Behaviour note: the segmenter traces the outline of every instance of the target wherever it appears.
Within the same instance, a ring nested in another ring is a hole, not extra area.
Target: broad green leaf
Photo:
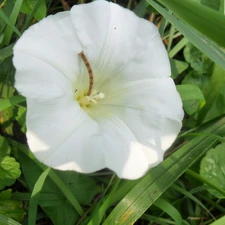
[[[225,216],[222,216],[222,217],[211,223],[209,224],[212,225],[224,225],[225,223]]]
[[[191,26],[179,20],[173,15],[161,6],[154,1],[152,0],[147,0],[147,3],[151,5],[160,13],[172,24],[193,44],[210,58],[218,64],[225,69],[225,62],[224,64],[225,58],[225,50],[217,45],[204,35],[199,32],[191,27]],[[222,31],[224,30],[223,28]]]
[[[198,87],[201,91],[201,93],[204,93],[205,87],[209,84],[211,75],[205,74],[195,71],[192,71],[186,75],[182,82],[182,85],[194,85]],[[192,115],[197,113],[197,111],[201,109],[205,103],[205,101],[197,100],[186,100],[188,101],[184,101],[183,104],[185,111],[188,115]],[[194,117],[196,121],[197,115],[194,116]]]
[[[197,1],[189,0],[169,0],[171,1],[165,0],[157,0],[164,5],[176,15],[178,19],[184,22],[184,23],[188,23],[191,27],[197,30],[207,37],[224,47],[225,47],[225,34],[224,30],[225,24],[225,17],[224,15],[196,2]]]
[[[188,64],[185,62],[172,59],[170,61],[171,66],[172,78],[175,78],[188,68]]]
[[[20,222],[22,221],[25,215],[25,212],[22,207],[22,201],[17,201],[11,200],[12,190],[9,189],[1,192],[0,193],[0,215],[3,215],[14,219]],[[0,224],[2,225],[1,220],[0,218]]]
[[[177,90],[179,93],[181,97],[182,101],[191,100],[204,100],[204,97],[201,91],[197,86],[193,85],[188,85],[182,84],[184,85],[178,85],[176,86]]]
[[[190,66],[196,71],[203,74],[211,74],[213,69],[213,62],[204,54],[200,51],[193,45],[190,43],[188,43],[184,49],[184,55],[185,59],[189,64],[190,62]]]
[[[224,190],[225,191],[225,143],[222,143],[214,148],[210,149],[202,160],[201,163],[200,175],[207,179],[216,186]],[[225,196],[220,193],[214,189],[210,187],[207,190],[218,198],[225,198]]]
[[[102,225],[106,225],[119,224],[128,225],[132,224],[137,221],[144,212],[163,194],[166,189],[170,187],[179,176],[201,156],[217,142],[217,137],[213,136],[200,136],[196,137],[178,150],[159,165],[151,170],[145,177],[137,181],[138,182],[126,195],[113,210]],[[225,117],[216,123],[208,125],[208,127],[203,129],[202,132],[211,133],[218,135],[223,136],[225,135]],[[101,213],[95,216],[97,217],[93,217],[89,224],[93,224],[98,225],[101,221]],[[121,192],[124,187],[119,186],[117,190]],[[109,196],[112,202],[114,196]],[[106,199],[105,201],[110,201],[110,199]],[[127,186],[129,183],[127,181]]]
[[[200,181],[204,183],[209,187],[213,189],[219,193],[223,196],[225,196],[225,190],[220,188],[218,185],[216,185],[208,179],[191,170],[189,168],[186,172],[186,174],[188,174],[190,176],[194,177],[195,179]],[[205,189],[207,189],[206,187]]]
[[[4,156],[6,157],[0,158],[0,190],[7,186],[9,186],[13,184],[20,175],[21,174],[20,170],[20,166],[18,162],[12,157],[8,156]]]
[[[213,72],[210,83],[209,83],[204,92],[205,100],[206,98],[206,103],[199,113],[198,114],[198,118],[197,123],[200,124],[204,121],[206,121],[212,119],[225,113],[225,70],[223,70],[220,66],[216,65]]]

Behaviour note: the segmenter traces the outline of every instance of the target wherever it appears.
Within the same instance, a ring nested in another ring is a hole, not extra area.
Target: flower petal
[[[95,76],[97,82],[100,76],[102,82],[106,79],[111,79],[118,75],[120,80],[137,80],[152,77],[164,77],[170,75],[170,67],[168,57],[157,29],[153,24],[143,19],[139,18],[132,12],[119,6],[119,5],[100,0],[89,4],[77,6],[71,9],[71,13],[73,21],[78,33],[78,36],[85,52],[96,73]]]
[[[137,81],[132,82],[122,83],[113,88],[114,92],[112,92],[109,96],[105,98],[102,104],[109,105],[128,107],[143,110],[167,117],[173,119],[180,121],[182,120],[184,115],[182,107],[182,103],[173,81],[170,77],[165,78],[155,79],[149,79]]]
[[[81,74],[81,63],[82,63],[78,54],[82,51],[82,47],[77,37],[76,31],[71,20],[70,12],[57,13],[57,14],[53,16],[49,16],[38,23],[32,26],[26,31],[24,33],[20,39],[19,39],[14,48],[14,59],[13,57],[14,64],[17,70],[16,75],[17,81],[20,81],[20,76],[25,69],[26,71],[26,65],[20,66],[22,60],[28,60],[28,57],[20,59],[21,54],[27,55],[32,58],[36,58],[46,63],[50,66],[56,70],[66,79],[72,83],[76,82],[77,76]],[[45,80],[49,79],[49,82],[52,81],[52,77],[48,77],[48,73],[43,71],[38,75],[44,77]],[[34,64],[33,70],[36,70],[37,66]],[[29,74],[27,74],[27,79],[30,79]],[[18,89],[23,93],[23,90]],[[34,92],[39,90],[34,89]]]
[[[27,98],[28,107],[27,118],[27,136],[29,147],[38,159],[45,164],[54,168],[64,170],[74,170],[79,172],[88,173],[101,169],[105,167],[101,144],[101,138],[98,137],[99,131],[98,124],[92,119],[71,99],[63,97],[54,101],[40,101]]]
[[[47,63],[33,56],[26,54],[27,53],[16,52],[16,56],[14,58],[14,64],[17,69],[15,80],[15,87],[19,90],[21,94],[30,98],[43,99],[41,100],[48,99],[57,98],[66,94],[72,96],[73,94],[73,88],[72,83],[65,78],[58,70]]]
[[[176,138],[180,130],[182,125],[181,121],[183,118],[182,102],[171,78],[161,78],[159,79],[151,79],[131,82],[118,86],[114,94],[104,100],[105,101],[98,104],[102,105],[94,113],[107,118],[113,115],[123,121],[133,134],[136,139],[142,146],[142,150],[145,154],[148,161],[149,167],[153,167],[162,161],[164,152],[169,148]]]
[[[139,178],[145,174],[148,169],[148,165],[147,158],[144,153],[142,148],[142,144],[138,142],[136,138],[130,129],[124,123],[124,122],[117,117],[112,117],[108,120],[98,121],[101,128],[103,136],[103,141],[105,160],[105,165],[110,169],[114,171],[120,178],[131,179],[135,179]]]

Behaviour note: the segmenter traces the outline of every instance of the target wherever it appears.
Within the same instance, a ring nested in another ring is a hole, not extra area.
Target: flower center
[[[94,78],[91,66],[88,60],[83,51],[78,54],[81,58],[87,69],[89,77],[89,87],[86,95],[82,91],[82,95],[80,92],[80,95],[78,94],[77,98],[75,93],[75,98],[78,102],[82,108],[86,108],[90,106],[92,104],[97,104],[99,99],[100,100],[103,99],[105,96],[105,94],[101,92],[96,91],[98,90],[93,90]]]
[[[86,107],[90,107],[91,104],[97,104],[99,100],[103,99],[105,96],[105,94],[101,92],[97,92],[95,89],[94,91],[92,91],[90,95],[86,95],[78,97],[77,100],[81,107],[85,108]]]

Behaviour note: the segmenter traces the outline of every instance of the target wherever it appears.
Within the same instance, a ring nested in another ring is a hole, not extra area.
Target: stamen
[[[94,79],[92,69],[89,62],[88,61],[88,60],[85,55],[83,51],[82,52],[78,54],[80,56],[84,63],[87,69],[89,76],[89,87],[87,95],[89,96],[91,93],[94,81]]]

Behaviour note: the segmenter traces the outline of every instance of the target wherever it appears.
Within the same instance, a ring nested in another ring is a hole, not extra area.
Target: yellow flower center
[[[90,107],[92,103],[93,104],[97,104],[99,100],[101,100],[105,98],[105,94],[101,92],[97,92],[95,89],[94,91],[92,91],[90,95],[82,95],[77,98],[78,103],[79,103],[82,108]]]

